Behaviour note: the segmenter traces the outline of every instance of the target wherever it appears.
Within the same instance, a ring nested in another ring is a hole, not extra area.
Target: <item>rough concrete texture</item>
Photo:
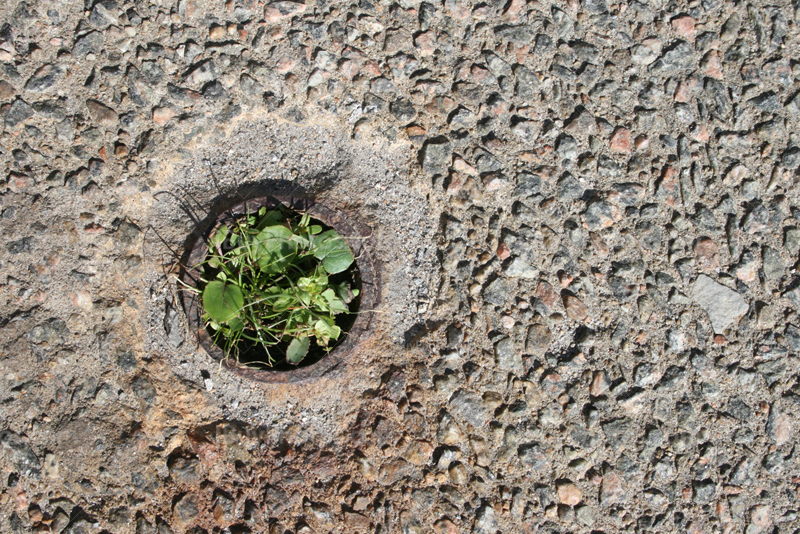
[[[799,251],[800,2],[569,0],[565,3],[441,1],[292,1],[114,0],[55,2],[31,0],[0,5],[0,152],[2,156],[0,278],[0,532],[111,533],[286,533],[799,532],[800,282],[795,270]],[[342,369],[317,381],[267,386],[248,382],[219,367],[188,334],[176,280],[186,248],[222,205],[268,192],[303,193],[362,218],[374,231],[383,289],[374,329]]]

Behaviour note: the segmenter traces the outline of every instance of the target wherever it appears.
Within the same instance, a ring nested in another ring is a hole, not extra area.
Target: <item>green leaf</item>
[[[290,363],[297,364],[304,358],[308,351],[310,343],[310,338],[306,337],[295,337],[290,343],[287,349],[287,359]]]
[[[211,237],[209,240],[209,248],[210,250],[220,245],[226,238],[228,233],[228,229],[227,225],[222,225]]]
[[[349,304],[359,293],[359,289],[351,289],[348,283],[344,282],[340,282],[342,283],[333,286],[336,292],[339,297],[345,304]]]
[[[203,319],[217,342],[224,342],[226,347],[233,347],[242,339],[268,348],[282,341],[290,346],[285,360],[296,365],[307,356],[312,339],[326,350],[344,334],[334,320],[343,313],[349,313],[348,304],[359,291],[352,291],[347,282],[335,283],[328,278],[352,266],[355,260],[346,239],[334,230],[327,230],[308,214],[292,212],[281,206],[261,208],[218,228],[209,239],[209,253],[202,264],[206,279],[211,279],[201,293],[205,307]]]
[[[329,283],[328,275],[322,265],[318,265],[314,272],[314,276],[318,285],[322,288],[327,287]]]
[[[328,289],[322,292],[322,296],[328,301],[330,302],[332,300],[336,298],[336,296],[334,290],[330,288],[328,288]]]
[[[318,339],[318,343],[323,346],[327,346],[327,345],[331,339],[336,340],[341,332],[341,328],[333,324],[329,324],[327,321],[320,319],[314,325],[315,334]]]
[[[292,240],[297,244],[298,248],[302,250],[309,249],[311,246],[311,240],[301,235],[296,234],[292,236]]]
[[[238,317],[236,317],[228,321],[229,326],[232,331],[236,331],[243,330],[245,325],[245,323]]]
[[[328,279],[327,275],[322,267],[318,266],[316,270],[308,276],[299,278],[296,283],[299,289],[314,294],[318,294],[328,286]]]
[[[209,283],[203,290],[203,307],[213,321],[218,323],[227,322],[238,316],[244,304],[244,297],[240,287],[231,283],[216,280]]]
[[[300,309],[295,311],[293,315],[299,324],[306,324],[310,323],[311,319],[311,312],[306,309]]]
[[[331,312],[335,314],[340,313],[345,313],[349,311],[348,307],[347,307],[343,301],[337,298],[335,298],[329,301],[329,307]]]
[[[269,226],[276,225],[280,223],[283,217],[282,212],[278,209],[273,209],[268,211],[264,208],[258,212],[262,218],[256,227],[256,230],[260,230]]]
[[[301,290],[306,291],[310,291],[315,284],[313,279],[309,277],[301,277],[296,281],[297,287]]]
[[[288,265],[294,260],[297,252],[297,243],[291,240],[294,235],[288,228],[278,225],[264,228],[253,240],[253,260],[257,262],[262,271],[269,274],[279,273],[285,270]]]
[[[334,230],[329,230],[320,234],[314,238],[314,244],[315,248],[314,255],[323,262],[323,266],[328,273],[335,274],[345,270],[354,262],[354,257],[345,239]]]
[[[335,295],[334,290],[329,288],[321,294],[328,302],[328,307],[332,313],[344,313],[348,311],[347,307],[343,301]]]
[[[276,299],[273,304],[273,309],[276,311],[284,311],[291,307],[296,301],[296,299],[289,295],[284,294]]]
[[[332,340],[337,340],[339,337],[341,333],[341,329],[338,325],[333,325],[331,328],[331,336],[330,336]]]

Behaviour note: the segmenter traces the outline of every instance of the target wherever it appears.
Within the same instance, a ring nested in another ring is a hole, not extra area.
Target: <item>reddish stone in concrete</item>
[[[674,98],[676,102],[684,103],[688,103],[691,98],[690,92],[688,86],[683,80],[678,86],[675,93]]]
[[[574,484],[570,482],[559,484],[557,489],[560,502],[569,506],[574,506],[581,502],[582,496],[581,490]]]
[[[177,114],[170,109],[165,107],[157,107],[153,109],[153,120],[156,125],[164,125],[172,118]]]
[[[350,532],[369,532],[370,530],[371,523],[370,519],[363,515],[351,512],[345,512],[344,516],[344,520]]]
[[[746,530],[748,534],[759,534],[767,531],[772,525],[770,505],[761,504],[761,505],[754,506],[750,512],[750,523]]]
[[[548,308],[552,308],[558,297],[558,295],[553,288],[552,285],[545,281],[541,281],[538,285],[536,291],[536,297],[540,299]]]
[[[505,12],[503,14],[503,19],[511,23],[515,23],[521,20],[527,12],[527,4],[526,0],[512,0]]]
[[[216,41],[220,40],[224,38],[226,34],[225,28],[219,25],[215,25],[210,28],[209,34],[209,38]]]
[[[502,260],[504,260],[511,256],[511,252],[507,245],[503,242],[504,243],[500,243],[497,249],[497,256]]]
[[[594,373],[592,382],[590,386],[590,395],[595,397],[599,396],[609,390],[610,384],[608,380],[607,374],[603,371],[598,371]]]
[[[701,124],[702,125],[695,125],[690,131],[690,137],[695,140],[702,143],[706,143],[709,139],[710,135],[706,126]]]
[[[459,532],[458,528],[453,522],[446,518],[442,518],[433,525],[434,531],[438,534],[458,534]]]
[[[425,57],[433,55],[436,47],[436,37],[434,31],[428,31],[418,35],[414,39],[414,43],[419,52],[420,56]]]
[[[657,198],[662,199],[671,207],[676,208],[681,201],[680,187],[677,170],[672,165],[666,165],[663,169],[658,185],[656,194]]]
[[[719,261],[719,253],[717,244],[709,238],[699,238],[694,245],[694,251],[698,261],[698,264],[703,271],[710,272],[717,270],[720,266]]]
[[[610,472],[603,477],[600,490],[600,500],[603,505],[607,505],[619,502],[623,500],[625,495],[625,491],[623,487],[623,482],[620,476],[615,472]]]
[[[12,98],[16,93],[16,91],[12,85],[4,80],[0,80],[0,100],[8,100]]]
[[[429,441],[417,440],[410,444],[406,450],[405,457],[408,461],[415,465],[423,465],[427,463],[433,452],[434,448]]]
[[[282,56],[277,62],[275,68],[279,73],[286,73],[292,70],[297,64],[297,60],[288,56]]]
[[[680,82],[674,96],[674,100],[678,102],[685,103],[690,101],[693,93],[696,91],[699,85],[699,81],[695,77],[691,77],[688,79]]]
[[[90,99],[85,102],[92,118],[100,124],[108,129],[114,128],[118,122],[118,114],[113,109],[96,100]]]
[[[693,18],[687,15],[683,15],[672,19],[671,23],[673,28],[678,34],[691,41],[694,41],[695,37],[695,23]]]
[[[563,303],[569,317],[575,321],[584,322],[588,319],[589,315],[588,307],[579,299],[573,295],[568,294],[563,297]]]
[[[793,429],[793,423],[791,418],[787,412],[779,408],[777,402],[772,405],[767,426],[767,432],[770,438],[779,446],[786,444],[791,440]]]
[[[616,129],[610,138],[610,147],[613,152],[624,154],[628,154],[631,153],[631,142],[630,133],[628,129],[620,127]]]
[[[494,79],[491,73],[488,69],[475,65],[470,68],[470,74],[471,80],[475,82],[484,83]]]
[[[700,64],[701,68],[706,75],[712,78],[719,80],[723,80],[722,63],[721,61],[722,55],[718,50],[710,50],[703,58]]]
[[[21,173],[11,172],[9,175],[7,183],[8,188],[10,191],[15,193],[26,189],[34,183],[33,179],[26,175]]]

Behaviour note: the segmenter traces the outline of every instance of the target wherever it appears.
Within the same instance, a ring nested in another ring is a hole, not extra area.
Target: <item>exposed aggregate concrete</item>
[[[650,1],[483,2],[397,0],[388,2],[196,0],[48,2],[33,0],[0,5],[0,273],[0,532],[113,533],[285,533],[800,532],[800,453],[796,444],[800,419],[800,280],[796,271],[800,246],[800,49],[800,2]],[[205,353],[188,331],[176,281],[186,249],[222,205],[265,193],[302,194],[352,214],[372,228],[382,272],[382,296],[373,331],[341,369],[303,384],[259,385],[225,371]]]

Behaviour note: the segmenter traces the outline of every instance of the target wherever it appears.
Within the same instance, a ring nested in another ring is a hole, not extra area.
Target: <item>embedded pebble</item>
[[[700,275],[692,286],[691,295],[693,300],[705,310],[713,328],[716,333],[722,333],[749,310],[749,306],[740,294],[715,281],[706,275]]]

